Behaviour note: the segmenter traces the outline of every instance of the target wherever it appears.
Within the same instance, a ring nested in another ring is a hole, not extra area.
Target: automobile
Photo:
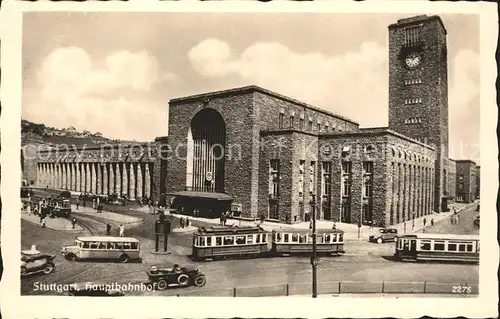
[[[152,266],[146,271],[149,279],[149,284],[153,285],[153,289],[164,290],[170,287],[190,286],[203,287],[206,283],[206,279],[204,274],[200,272],[199,268],[195,265],[190,264],[182,267],[175,265],[172,267],[162,267]]]
[[[371,242],[375,242],[380,244],[384,242],[391,241],[397,242],[398,235],[397,237],[398,232],[397,229],[393,228],[380,228],[376,234],[370,235],[369,240]]]
[[[96,296],[103,297],[116,297],[125,296],[125,294],[118,288],[108,284],[91,282],[81,282],[77,283],[71,284],[68,290],[68,296],[88,296],[92,297]]]
[[[27,250],[21,251],[21,269],[20,267],[21,276],[26,276],[31,274],[40,273],[48,274],[52,273],[55,269],[55,265],[53,261],[55,259],[55,255],[49,254],[44,254],[37,250],[35,246],[32,246],[31,250]]]

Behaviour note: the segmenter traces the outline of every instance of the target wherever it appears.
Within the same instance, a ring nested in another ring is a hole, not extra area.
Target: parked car
[[[68,296],[88,296],[113,297],[126,296],[123,292],[117,288],[110,285],[97,283],[87,282],[82,282],[80,283],[71,284],[71,285],[68,291]]]
[[[45,274],[49,274],[53,272],[55,268],[55,265],[53,261],[55,259],[55,255],[48,254],[44,254],[36,250],[33,246],[31,250],[21,251],[21,267],[20,271],[22,276],[26,276],[30,274],[38,273],[42,272]]]
[[[370,242],[383,243],[383,242],[392,241],[396,242],[398,237],[397,235],[398,233],[397,229],[393,228],[380,228],[377,233],[370,236],[369,239]]]
[[[152,266],[147,272],[150,283],[155,289],[164,290],[169,287],[188,286],[195,285],[193,286],[201,287],[206,284],[206,279],[204,274],[200,272],[196,265],[188,265],[181,267],[175,264],[172,268]]]

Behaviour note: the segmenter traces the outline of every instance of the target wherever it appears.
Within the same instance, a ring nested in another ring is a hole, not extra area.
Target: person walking
[[[44,215],[41,220],[42,226],[42,228],[45,228],[46,226],[46,218]]]
[[[183,228],[184,228],[184,220],[182,216],[180,219],[180,227]]]
[[[431,222],[431,226],[434,226],[434,220],[432,217]]]
[[[76,200],[76,208],[78,211],[80,204],[80,200],[78,197]]]
[[[72,229],[75,229],[76,221],[76,220],[74,217],[72,220]]]
[[[106,226],[106,231],[107,235],[110,235],[111,233],[111,225],[108,223]]]
[[[332,230],[336,230],[336,223],[334,222],[333,221]]]
[[[186,227],[187,229],[190,225],[190,221],[189,218],[186,218]]]
[[[119,230],[119,235],[120,237],[124,237],[124,228],[123,224],[121,224]]]
[[[423,220],[423,225],[425,228],[426,224],[427,221],[425,217]]]

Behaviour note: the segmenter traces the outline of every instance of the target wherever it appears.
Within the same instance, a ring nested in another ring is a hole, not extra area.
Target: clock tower
[[[389,26],[389,129],[435,147],[436,153],[434,188],[434,211],[442,211],[443,202],[447,201],[448,195],[448,98],[446,30],[439,16],[421,15],[401,20]]]

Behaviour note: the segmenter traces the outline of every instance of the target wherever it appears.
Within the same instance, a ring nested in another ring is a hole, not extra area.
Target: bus
[[[414,234],[404,235],[398,238],[395,250],[395,257],[400,260],[427,261],[442,261],[465,262],[478,263],[480,250],[479,235],[469,235],[439,234],[418,233]]]
[[[141,242],[135,238],[131,237],[94,236],[90,236],[86,237],[77,237],[74,243],[74,245],[61,247],[61,253],[66,259],[71,261],[82,260],[117,260],[123,263],[126,263],[130,261],[136,261],[141,262],[140,254]]]
[[[226,257],[258,257],[268,252],[268,237],[269,233],[257,226],[235,227],[237,226],[213,226],[198,228],[198,232],[193,234],[192,257],[195,260],[211,260]]]
[[[282,230],[278,231],[274,230],[272,238],[272,252],[276,255],[289,255],[310,254],[313,250],[313,236],[310,231],[302,230]],[[331,255],[339,255],[344,252],[344,242],[343,238],[344,232],[340,230],[327,229],[329,230],[318,230],[316,237],[316,250],[318,254]]]

